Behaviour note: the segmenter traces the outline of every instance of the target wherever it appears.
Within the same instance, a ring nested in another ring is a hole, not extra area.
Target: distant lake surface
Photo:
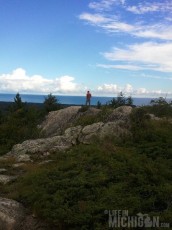
[[[85,103],[85,96],[68,96],[56,95],[57,98],[61,104],[78,105],[84,105]],[[21,97],[23,102],[39,103],[43,103],[45,98],[48,95],[34,95],[20,94]],[[93,96],[91,100],[91,104],[94,105],[96,105],[98,101],[102,103],[100,104],[105,104],[109,102],[113,97],[103,97]],[[148,105],[153,98],[134,98],[133,96],[133,104],[137,106]],[[13,102],[16,94],[0,94],[0,101],[5,102]]]

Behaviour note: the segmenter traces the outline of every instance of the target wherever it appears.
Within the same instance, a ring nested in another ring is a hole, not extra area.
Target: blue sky
[[[0,0],[0,93],[31,93],[46,94],[51,93],[59,95],[85,95],[85,91],[89,89],[93,95],[108,96],[116,96],[121,90],[127,95],[135,97],[156,97],[163,96],[172,97],[172,0],[74,0]]]

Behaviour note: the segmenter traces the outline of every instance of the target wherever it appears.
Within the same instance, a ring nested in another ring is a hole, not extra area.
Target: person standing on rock
[[[90,107],[91,95],[90,91],[87,91],[86,98],[86,105],[89,105]]]

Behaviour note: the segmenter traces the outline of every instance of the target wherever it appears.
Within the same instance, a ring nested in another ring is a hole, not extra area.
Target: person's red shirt
[[[86,96],[89,101],[91,97],[91,93],[88,91]]]

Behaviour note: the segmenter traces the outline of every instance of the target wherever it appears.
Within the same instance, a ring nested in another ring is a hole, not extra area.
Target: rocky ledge
[[[43,131],[47,134],[51,132],[51,137],[47,137],[34,140],[27,140],[20,144],[14,145],[11,151],[4,156],[6,158],[10,157],[14,157],[17,162],[24,162],[31,161],[34,154],[38,154],[40,156],[46,156],[54,152],[59,151],[64,151],[70,148],[74,145],[82,143],[83,144],[89,144],[95,140],[95,138],[101,139],[109,135],[119,139],[131,135],[131,134],[128,128],[129,122],[129,115],[133,109],[128,106],[123,106],[113,110],[111,114],[107,118],[107,122],[100,122],[94,123],[90,125],[84,126],[73,126],[72,125],[81,115],[79,112],[80,107],[76,106],[76,108],[73,106],[54,112],[50,112],[46,119],[41,126]],[[85,112],[90,113],[96,114],[100,111],[93,108]],[[65,129],[67,126],[72,126],[72,127]],[[60,135],[57,135],[59,132],[64,134]]]

